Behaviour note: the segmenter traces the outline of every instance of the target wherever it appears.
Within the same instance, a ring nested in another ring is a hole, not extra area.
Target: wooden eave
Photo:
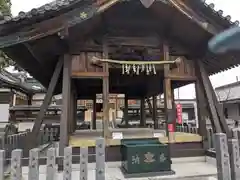
[[[29,15],[22,16],[22,19],[18,20],[10,20],[4,23],[0,27],[0,47],[14,60],[25,69],[36,79],[46,87],[52,74],[55,63],[60,55],[57,51],[54,55],[47,56],[50,58],[45,59],[44,62],[40,62],[35,54],[33,53],[27,48],[26,43],[33,43],[42,41],[46,41],[46,46],[50,41],[59,42],[54,44],[59,44],[57,48],[62,48],[61,53],[66,51],[64,44],[59,36],[61,32],[65,27],[70,28],[77,25],[85,26],[90,24],[90,22],[94,21],[93,17],[103,12],[116,4],[125,3],[130,3],[133,1],[127,2],[120,2],[120,0],[104,1],[83,1],[77,0],[73,1],[69,1],[69,4],[64,5],[57,10],[52,9],[46,12],[44,12],[42,16],[38,16],[38,12],[35,16]],[[174,11],[174,22],[183,21],[190,26],[187,28],[192,28],[194,37],[198,37],[199,41],[194,43],[195,39],[184,35],[184,31],[188,29],[185,27],[181,27],[181,22],[171,28],[177,30],[173,31],[180,34],[175,34],[175,36],[181,36],[181,43],[185,45],[190,51],[199,51],[198,58],[204,58],[204,55],[207,54],[207,40],[212,37],[214,33],[218,32],[219,28],[212,25],[206,26],[205,22],[206,22],[205,18],[201,16],[200,21],[196,16],[193,6],[185,4],[178,0],[173,0],[168,4],[162,4],[158,1],[153,4],[151,8],[158,18],[162,6],[169,8],[169,10]],[[225,59],[220,62],[210,60],[206,60],[207,70],[210,74],[216,73],[238,64],[237,60],[226,61]],[[80,17],[81,12],[88,15],[85,17]],[[221,30],[227,28],[221,24],[220,27]],[[165,19],[171,22],[171,17],[166,17]],[[169,16],[169,14],[166,10],[164,15]],[[37,23],[30,25],[35,19]],[[186,29],[177,29],[177,26],[182,28]],[[223,65],[222,61],[226,62]],[[195,47],[192,45],[197,44]]]

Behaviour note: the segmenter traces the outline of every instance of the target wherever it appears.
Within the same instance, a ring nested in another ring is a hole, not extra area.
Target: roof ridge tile
[[[233,22],[232,20],[231,22],[232,17],[229,15],[223,16],[224,11],[220,9],[221,10],[216,10],[215,8],[215,4],[213,3],[206,3],[206,0],[200,0],[206,7],[211,9],[213,12],[214,13],[220,17],[220,18],[225,19],[228,21],[229,21],[230,24],[236,25],[238,26],[239,25],[239,21],[237,20]]]

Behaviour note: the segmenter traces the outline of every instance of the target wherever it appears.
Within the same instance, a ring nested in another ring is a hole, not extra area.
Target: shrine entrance
[[[61,112],[59,121],[60,131],[59,153],[62,157],[64,148],[69,145],[74,147],[87,146],[94,151],[95,138],[101,136],[106,140],[107,160],[121,160],[120,151],[124,140],[139,138],[143,139],[156,138],[155,144],[168,144],[169,157],[203,156],[206,149],[206,118],[209,118],[215,132],[224,132],[231,136],[209,79],[209,75],[228,69],[238,64],[238,55],[228,55],[219,57],[208,52],[206,44],[213,35],[229,27],[234,24],[212,13],[201,1],[178,1],[174,0],[162,1],[145,1],[95,0],[93,1],[70,1],[65,3],[61,2],[46,6],[36,12],[35,9],[28,14],[20,13],[19,18],[6,17],[0,25],[0,48],[12,59],[26,70],[44,86],[48,88],[28,141],[33,148],[44,120],[45,113],[54,95],[62,94]],[[198,129],[192,133],[176,132],[176,106],[174,102],[174,89],[193,83],[196,85],[196,96],[198,119]],[[77,116],[78,104],[82,100],[92,100],[92,109],[89,113],[90,120],[86,130],[78,130]],[[117,127],[118,121],[116,113],[109,111],[109,94],[122,94],[123,118],[119,123],[123,126]],[[97,94],[102,94],[102,118],[98,121],[96,111]],[[131,127],[130,110],[139,112],[137,127]],[[128,104],[128,100],[135,100],[139,102],[137,107],[132,107]],[[157,106],[157,101],[159,95],[164,95],[164,99]],[[147,118],[149,113],[153,128],[149,128]]]
[[[169,148],[168,152],[175,150],[171,147],[171,143],[175,146],[179,147],[184,143],[195,142],[196,151],[191,153],[203,154],[203,149],[199,148],[203,142],[200,134],[194,133],[190,136],[185,136],[185,134],[180,132],[176,132],[176,106],[174,100],[174,89],[196,82],[197,78],[195,70],[195,62],[187,58],[188,55],[194,55],[194,51],[182,45],[180,41],[172,37],[168,37],[165,33],[166,29],[160,24],[167,24],[170,20],[173,27],[178,19],[168,19],[170,14],[176,12],[169,5],[162,3],[157,3],[157,7],[146,8],[139,0],[135,2],[120,3],[113,6],[104,12],[101,16],[104,20],[104,27],[98,17],[94,17],[85,29],[92,28],[85,37],[85,42],[79,45],[72,43],[72,54],[71,77],[75,88],[77,92],[77,98],[84,100],[89,99],[92,103],[92,109],[89,110],[90,118],[91,130],[73,130],[69,137],[69,144],[74,147],[82,146],[87,143],[94,143],[94,138],[102,136],[108,141],[109,148],[114,151],[111,147],[114,147],[117,152],[121,146],[121,140],[128,139],[140,139],[156,138],[162,143],[167,143]],[[109,103],[111,94],[122,94],[122,118],[118,119],[116,112],[110,108]],[[97,112],[97,94],[101,94],[102,104],[102,117]],[[134,105],[129,105],[129,100],[135,100],[139,103]],[[75,32],[79,28],[84,28],[77,25]],[[128,10],[124,14],[120,13],[124,10]],[[72,41],[75,41],[76,37],[72,36]],[[160,11],[165,15],[160,17]],[[157,98],[162,95],[165,96],[161,99]],[[172,33],[175,33],[174,29],[171,29]],[[92,25],[97,22],[96,26]],[[128,19],[131,23],[127,22]]]

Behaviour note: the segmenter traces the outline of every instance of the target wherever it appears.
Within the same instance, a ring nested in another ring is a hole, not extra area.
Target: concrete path
[[[191,161],[185,161],[181,160],[184,158],[177,159],[173,159],[173,161],[172,170],[176,172],[176,174],[175,175],[163,176],[147,177],[137,178],[125,178],[120,169],[120,162],[108,163],[106,163],[106,170],[105,174],[106,176],[106,180],[175,180],[173,179],[182,180],[217,180],[216,178],[217,170],[215,166],[211,164],[204,162],[204,157],[202,157],[197,160],[196,158]],[[96,180],[95,177],[95,163],[89,163],[88,166],[88,179],[91,180]],[[72,172],[72,180],[79,180],[79,173],[80,165],[78,165],[74,164],[72,167],[73,171]],[[40,178],[38,179],[45,180],[46,178],[46,166],[40,166]],[[23,176],[24,180],[28,180],[28,168],[24,166],[23,171]],[[56,178],[56,180],[61,180],[63,179],[62,174],[63,173],[57,173]]]

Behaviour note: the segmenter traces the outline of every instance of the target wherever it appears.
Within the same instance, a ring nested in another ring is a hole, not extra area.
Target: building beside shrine
[[[238,81],[233,83],[228,84],[215,88],[216,94],[219,100],[222,105],[225,118],[228,120],[228,124],[233,124],[230,126],[234,126],[235,123],[240,121],[240,82]]]
[[[10,73],[3,69],[0,72],[0,111],[1,109],[0,118],[0,122],[8,122],[9,114],[9,108],[13,106],[20,105],[28,105],[32,103],[32,98],[35,93],[40,93],[44,92],[45,89],[38,82],[32,78],[27,77],[24,73]]]

